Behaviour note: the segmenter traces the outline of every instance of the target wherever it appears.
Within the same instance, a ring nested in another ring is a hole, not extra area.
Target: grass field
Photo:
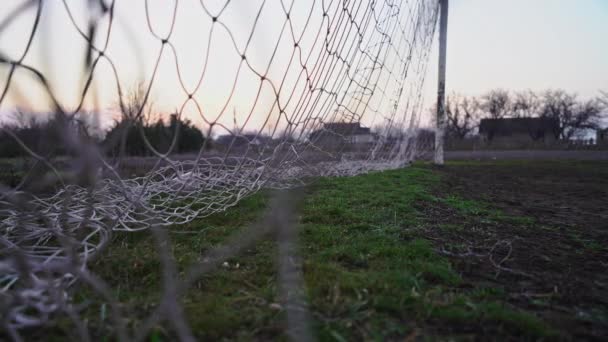
[[[441,169],[422,163],[405,169],[344,178],[321,178],[304,189],[305,196],[299,208],[299,235],[305,285],[316,338],[327,341],[449,339],[536,340],[540,339],[589,340],[606,338],[608,331],[608,212],[608,162],[530,162],[506,161],[502,162],[454,162]],[[277,246],[273,237],[269,237],[198,281],[188,292],[183,303],[191,328],[200,340],[257,340],[284,339],[285,311],[279,303],[277,284]],[[122,302],[131,326],[136,326],[159,302],[161,270],[153,239],[148,232],[120,234],[92,269],[111,284]],[[170,234],[174,254],[181,269],[198,260],[205,251],[222,243],[261,216],[268,202],[269,193],[258,193],[223,213],[174,228]],[[86,313],[92,330],[101,338],[113,335],[107,326],[104,301],[88,295],[86,289],[79,289],[80,296],[88,302]],[[172,340],[173,332],[159,324],[150,340]],[[68,329],[57,335],[60,340]]]

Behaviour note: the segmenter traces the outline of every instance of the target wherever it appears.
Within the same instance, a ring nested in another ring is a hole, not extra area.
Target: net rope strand
[[[115,36],[134,37],[120,22],[127,13],[117,12],[120,5],[114,0],[81,1],[86,10],[86,28],[82,28],[75,3],[64,0],[53,10],[65,13],[71,29],[84,45],[64,52],[88,56],[78,89],[78,98],[71,110],[53,86],[56,75],[32,58],[35,43],[41,39],[41,22],[52,2],[40,0],[29,0],[0,13],[0,38],[11,34],[10,27],[34,14],[21,52],[9,53],[0,46],[0,110],[9,111],[12,97],[36,105],[37,98],[26,91],[33,81],[43,91],[63,124],[61,138],[80,174],[94,180],[85,186],[62,174],[64,164],[58,156],[38,154],[5,125],[0,131],[14,139],[34,162],[27,175],[43,168],[60,184],[53,193],[30,191],[23,181],[15,187],[2,186],[0,196],[0,292],[2,323],[11,336],[17,336],[20,328],[42,326],[61,313],[74,315],[71,287],[79,279],[94,285],[105,297],[110,295],[86,266],[111,245],[111,236],[118,231],[133,232],[182,224],[220,212],[263,188],[287,189],[316,176],[350,176],[371,171],[402,167],[425,150],[414,140],[423,104],[423,87],[438,14],[438,0],[311,0],[300,8],[295,1],[279,0],[276,12],[276,40],[259,43],[265,27],[265,17],[277,3],[258,0],[249,28],[234,27],[227,16],[243,3],[228,0],[214,10],[207,0],[196,1],[200,18],[208,24],[201,65],[192,85],[185,81],[193,71],[184,67],[181,60],[191,52],[175,43],[183,32],[176,30],[182,1],[164,2],[163,15],[168,22],[167,28],[160,28],[147,0],[138,7],[145,15],[144,29],[155,42],[155,51],[131,51],[135,57],[147,52],[153,68],[144,76],[137,103],[128,103],[132,84],[120,72],[121,60],[111,56]],[[139,130],[149,157],[113,156],[78,139],[77,123],[89,101],[98,104],[96,77],[105,72],[117,90],[110,102],[116,105],[122,118],[137,123],[151,118],[154,87],[162,87],[161,63],[169,57],[182,98],[174,101],[177,120],[194,113],[206,138],[195,155],[187,157],[175,154],[180,126],[173,128],[170,146],[165,152],[154,146],[141,127],[125,125],[115,146],[123,145],[127,129]],[[212,57],[225,56],[237,57],[239,62],[226,78],[230,80],[227,95],[213,99],[220,104],[215,112],[204,106],[210,96],[202,90],[217,82],[209,71],[219,67]],[[359,124],[380,126],[366,143],[352,142]],[[246,77],[259,79],[248,86],[255,94],[252,103],[237,112],[233,103],[249,95],[243,89]],[[222,133],[231,139],[222,152],[210,152],[211,137]],[[135,165],[145,167],[144,175],[124,176],[123,170]],[[262,63],[256,60],[256,50],[272,51]],[[226,45],[213,44],[219,35],[227,37]],[[263,100],[266,92],[271,92],[272,101]],[[232,111],[234,118],[232,128],[229,118]],[[336,130],[338,124],[347,129]]]

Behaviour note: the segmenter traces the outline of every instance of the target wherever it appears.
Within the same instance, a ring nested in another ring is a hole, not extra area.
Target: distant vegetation
[[[68,155],[76,152],[86,146],[94,148],[109,156],[149,156],[158,153],[185,153],[198,151],[206,140],[203,133],[188,120],[175,113],[165,116],[152,111],[152,102],[148,97],[144,84],[140,83],[122,96],[115,109],[121,116],[108,131],[100,131],[97,124],[92,122],[93,114],[79,113],[72,115],[53,113],[47,115],[17,110],[13,122],[0,127],[0,158],[10,158],[31,156],[31,152],[44,156]]]
[[[559,126],[556,139],[569,140],[589,130],[597,130],[601,128],[603,119],[607,116],[608,104],[608,94],[603,92],[596,98],[582,101],[576,94],[561,90],[548,90],[540,92],[529,91],[511,92],[501,89],[495,89],[481,96],[472,97],[455,94],[448,96],[446,105],[447,127],[446,134],[449,139],[461,140],[477,134],[481,119],[488,118],[496,119],[503,118],[549,118],[558,120]]]
[[[24,120],[4,126],[0,134],[0,158],[18,158],[32,155],[24,147],[37,154],[43,156],[71,155],[76,149],[81,148],[83,144],[97,146],[109,156],[118,156],[122,150],[124,156],[144,156],[153,154],[147,143],[159,153],[166,153],[173,144],[172,153],[179,153],[196,152],[202,147],[205,140],[203,133],[188,120],[179,118],[176,114],[171,114],[167,123],[160,119],[151,125],[141,120],[133,120],[127,119],[115,122],[114,126],[104,135],[91,133],[91,127],[81,120],[59,114],[55,114],[44,120]]]
[[[153,124],[146,124],[141,121],[124,120],[116,123],[107,134],[103,142],[104,150],[111,155],[120,155],[123,151],[125,155],[138,156],[153,155],[152,150],[148,147],[148,143],[155,150],[160,153],[165,153],[170,150],[173,153],[179,153],[196,152],[202,147],[205,140],[203,133],[188,120],[178,118],[177,114],[172,114],[167,124],[160,120]]]
[[[92,115],[82,114],[71,116],[53,113],[42,120],[39,114],[17,111],[13,123],[5,124],[0,131],[0,158],[15,158],[29,156],[32,152],[44,156],[73,154],[84,145],[97,147],[108,156],[151,156],[157,153],[187,153],[196,152],[205,145],[206,138],[202,131],[175,112],[164,119],[156,113],[154,122],[150,102],[147,98],[142,84],[125,94],[116,109],[123,114],[107,132],[95,131],[90,121]],[[576,94],[561,90],[548,90],[540,92],[526,91],[514,92],[496,89],[480,96],[466,96],[455,94],[448,96],[446,107],[446,138],[453,143],[478,136],[481,119],[489,118],[547,118],[557,120],[556,140],[568,141],[584,135],[591,130],[600,130],[608,117],[608,93],[602,91],[597,98],[582,100]],[[268,138],[256,135],[244,135],[241,140],[254,144]],[[222,146],[223,140],[233,141],[233,136],[221,136],[217,143]],[[433,131],[423,131],[432,146]],[[396,132],[388,132],[390,137]]]
[[[31,154],[25,147],[32,152],[42,156],[51,155],[63,155],[72,153],[74,148],[79,147],[68,143],[73,139],[77,138],[81,141],[88,141],[93,142],[97,140],[90,132],[88,126],[84,122],[77,117],[69,117],[65,115],[57,114],[41,119],[39,115],[30,115],[19,110],[15,116],[16,119],[14,123],[4,125],[0,131],[0,157],[5,158],[13,158],[27,156]]]

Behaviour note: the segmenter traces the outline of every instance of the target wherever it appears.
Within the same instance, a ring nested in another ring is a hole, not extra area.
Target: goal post
[[[437,104],[436,123],[435,139],[434,162],[437,165],[444,165],[444,152],[445,130],[446,123],[445,106],[446,67],[447,41],[448,7],[449,0],[439,0],[440,11],[439,44],[439,60]]]

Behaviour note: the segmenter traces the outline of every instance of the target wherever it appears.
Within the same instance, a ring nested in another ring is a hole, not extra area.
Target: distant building
[[[530,143],[552,143],[559,139],[559,120],[552,118],[503,118],[501,119],[482,119],[479,128],[479,133],[486,142],[495,145],[502,145],[514,147],[521,147]]]
[[[326,147],[353,146],[360,146],[374,143],[377,139],[376,135],[371,132],[370,128],[361,126],[359,122],[352,123],[337,122],[324,124],[322,128],[313,132],[309,136],[309,141],[318,146]]]
[[[219,147],[227,147],[232,146],[232,148],[255,147],[262,146],[269,143],[272,139],[266,136],[258,134],[250,133],[245,134],[237,135],[226,134],[228,135],[222,135],[215,139],[215,145]]]

